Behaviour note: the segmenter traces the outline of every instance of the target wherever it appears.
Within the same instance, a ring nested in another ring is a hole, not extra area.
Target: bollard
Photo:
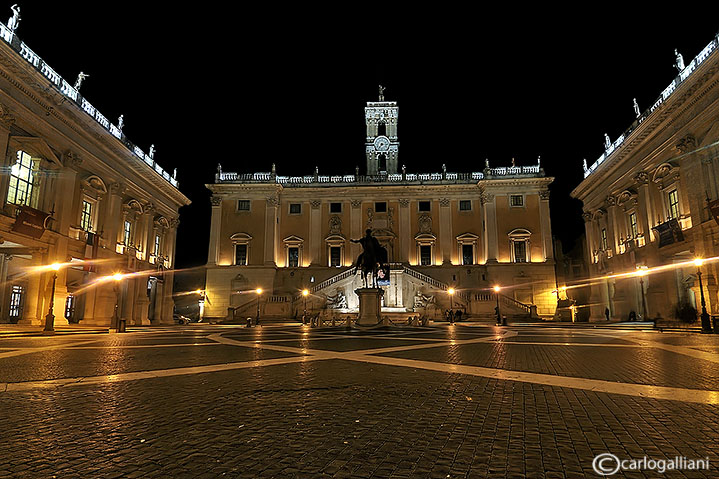
[[[248,317],[246,321],[246,327],[252,327],[252,321],[251,317]]]
[[[122,333],[126,332],[126,319],[119,319],[118,324],[118,333]]]

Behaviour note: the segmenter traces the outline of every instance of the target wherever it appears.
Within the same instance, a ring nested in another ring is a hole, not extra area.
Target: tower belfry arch
[[[384,92],[385,88],[380,85],[379,90],[379,101],[373,102],[367,102],[365,109],[366,133],[366,170],[368,175],[396,174],[398,170],[398,152],[399,144],[397,131],[398,123],[398,109],[397,102],[384,100]]]

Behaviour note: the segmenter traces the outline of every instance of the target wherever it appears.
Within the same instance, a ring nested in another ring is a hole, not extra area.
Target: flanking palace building
[[[354,290],[362,284],[352,265],[362,248],[349,240],[361,238],[367,228],[387,250],[391,266],[389,286],[384,286],[383,311],[436,315],[451,305],[472,314],[491,314],[496,301],[492,288],[500,285],[502,306],[507,313],[552,316],[556,306],[554,265],[548,187],[551,182],[539,164],[490,168],[486,162],[480,172],[448,172],[444,166],[436,173],[409,173],[399,160],[398,105],[393,101],[385,101],[381,87],[379,101],[366,103],[366,173],[350,175],[322,175],[316,168],[313,175],[297,177],[280,176],[272,163],[270,171],[254,173],[228,172],[219,165],[214,184],[207,184],[212,193],[212,209],[204,317],[217,318],[252,316],[258,306],[263,316],[298,316],[306,306],[299,292],[309,289],[309,308],[356,313],[358,305]],[[457,292],[450,299],[448,290]]]

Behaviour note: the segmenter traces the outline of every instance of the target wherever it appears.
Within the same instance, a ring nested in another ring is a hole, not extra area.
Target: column
[[[267,266],[276,266],[276,246],[277,218],[277,212],[279,204],[279,198],[275,196],[266,197],[265,225],[264,252],[264,264]]]
[[[616,224],[617,212],[616,201],[616,197],[610,195],[605,198],[605,204],[607,211],[607,228],[608,246],[611,250],[612,256],[618,254],[618,240]],[[599,239],[601,239],[600,235]]]
[[[122,230],[121,225],[123,216],[122,213],[122,196],[125,191],[125,186],[120,183],[114,183],[110,185],[110,192],[105,211],[105,215],[100,217],[98,223],[98,230],[102,232],[106,243],[105,247],[112,252],[116,252],[116,248],[118,240],[118,235]]]
[[[154,215],[155,209],[154,204],[150,203],[143,206],[142,214],[141,216],[142,230],[140,240],[144,249],[143,259],[148,262],[152,253],[152,249],[154,245]]]
[[[212,211],[211,216],[210,236],[208,256],[208,260],[207,261],[208,265],[214,265],[217,263],[218,257],[221,227],[222,198],[217,196],[211,196]]]
[[[400,199],[399,202],[400,207],[399,216],[399,228],[400,254],[397,260],[404,263],[409,263],[410,258],[409,257],[410,250],[412,243],[412,238],[410,208],[409,209],[410,199]]]
[[[13,117],[3,110],[0,114],[0,153],[2,156],[0,160],[0,164],[5,165],[6,159],[10,152],[7,151],[10,137],[10,132],[9,128],[14,121]],[[9,180],[9,174],[4,174],[0,176],[0,194],[4,195],[4,199],[7,195]],[[10,155],[9,162],[12,163],[15,158],[14,153]]]
[[[639,202],[637,210],[640,228],[644,235],[645,244],[649,244],[651,241],[651,231],[650,227],[652,223],[652,214],[651,201],[648,189],[649,187],[649,181],[648,174],[644,172],[639,172],[634,178],[635,183],[638,191],[638,200]]]
[[[322,242],[321,208],[321,200],[310,200],[310,223],[308,244],[309,263],[313,266],[327,266],[327,264],[322,264],[321,260]],[[304,263],[306,258],[301,258]]]
[[[551,235],[551,231],[549,203],[549,198],[550,194],[549,190],[544,190],[539,192],[539,212],[541,228],[542,242],[545,261],[550,261],[554,259],[554,255],[553,244]]]
[[[358,239],[362,237],[362,211],[361,207],[362,203],[361,200],[351,200],[350,223],[350,239]],[[354,263],[361,252],[361,246],[356,243],[350,243],[351,258]]]
[[[12,258],[12,256],[8,254],[0,254],[0,323],[5,323],[9,321],[8,318],[9,301],[8,292],[10,287],[7,283],[7,277],[9,262]]]
[[[482,202],[484,210],[485,234],[485,257],[487,263],[497,263],[498,249],[498,243],[496,217],[495,195],[489,193],[483,193],[480,198]]]
[[[584,220],[585,228],[586,252],[586,260],[590,274],[594,272],[593,259],[593,247],[592,218],[592,214],[589,212],[585,212],[581,215]]]
[[[439,227],[442,264],[451,264],[451,258],[453,246],[453,242],[451,239],[452,224],[451,219],[451,200],[447,198],[443,198],[438,201],[440,206],[439,213],[439,217],[440,223]]]

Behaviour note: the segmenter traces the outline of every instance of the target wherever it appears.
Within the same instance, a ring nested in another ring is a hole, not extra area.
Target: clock
[[[389,139],[385,136],[378,136],[374,141],[374,146],[377,151],[387,151],[389,148],[390,143]]]

